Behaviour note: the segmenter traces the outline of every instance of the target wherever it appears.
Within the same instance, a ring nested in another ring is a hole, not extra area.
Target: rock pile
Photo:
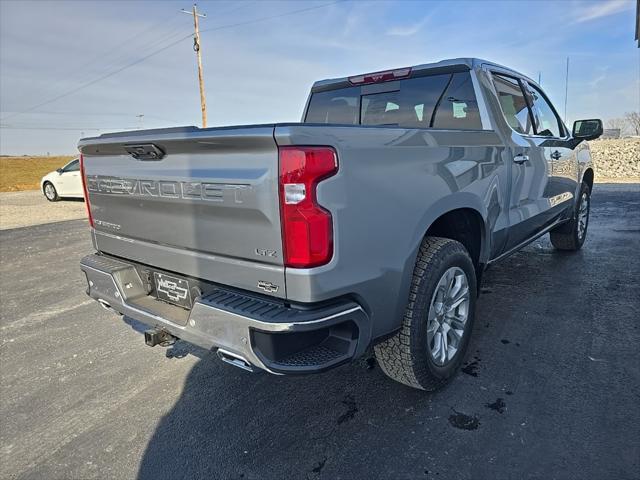
[[[640,182],[640,138],[625,138],[619,139],[597,140],[589,142],[590,149],[596,170],[596,181],[600,181],[608,179],[620,181],[626,179]]]

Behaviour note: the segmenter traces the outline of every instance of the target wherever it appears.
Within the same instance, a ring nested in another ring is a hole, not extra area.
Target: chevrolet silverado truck
[[[86,276],[88,295],[110,310],[148,325],[144,341],[152,346],[181,339],[216,353],[223,361],[246,370],[285,374],[321,372],[357,358],[372,348],[380,366],[389,377],[412,387],[432,391],[445,383],[459,368],[469,344],[482,271],[548,232],[556,249],[574,251],[582,248],[587,232],[594,169],[586,140],[597,138],[603,130],[600,119],[578,120],[570,132],[537,82],[511,69],[480,59],[466,58],[315,82],[309,95],[302,122],[202,129],[189,127],[115,133],[80,140],[81,168],[95,253],[82,258],[81,267]]]

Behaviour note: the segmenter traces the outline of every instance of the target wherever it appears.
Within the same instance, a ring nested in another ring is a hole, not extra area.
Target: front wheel
[[[51,182],[46,182],[43,187],[43,191],[45,196],[48,201],[53,202],[58,201],[59,197],[56,190],[54,186]]]
[[[582,183],[580,191],[580,196],[572,219],[564,224],[550,231],[550,239],[553,246],[558,250],[573,251],[579,250],[585,242],[589,220],[590,206],[590,189],[587,184]]]
[[[437,389],[456,373],[464,357],[473,325],[476,295],[476,278],[473,263],[465,247],[455,240],[436,237],[424,237],[414,269],[409,296],[401,328],[391,337],[375,346],[375,355],[383,371],[392,379],[415,388],[432,391]]]

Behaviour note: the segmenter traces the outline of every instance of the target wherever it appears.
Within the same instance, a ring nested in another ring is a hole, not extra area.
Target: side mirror
[[[62,174],[63,173],[63,169],[61,168],[59,168],[55,171],[59,174]]]
[[[599,137],[603,134],[603,125],[601,119],[588,119],[586,120],[578,120],[574,122],[573,126],[572,135],[575,139],[584,140],[591,140],[595,139]]]

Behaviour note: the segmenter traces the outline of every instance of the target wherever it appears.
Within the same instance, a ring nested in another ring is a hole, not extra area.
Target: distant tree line
[[[628,112],[622,117],[608,119],[604,127],[611,129],[619,129],[621,136],[630,135],[640,135],[640,112]]]

